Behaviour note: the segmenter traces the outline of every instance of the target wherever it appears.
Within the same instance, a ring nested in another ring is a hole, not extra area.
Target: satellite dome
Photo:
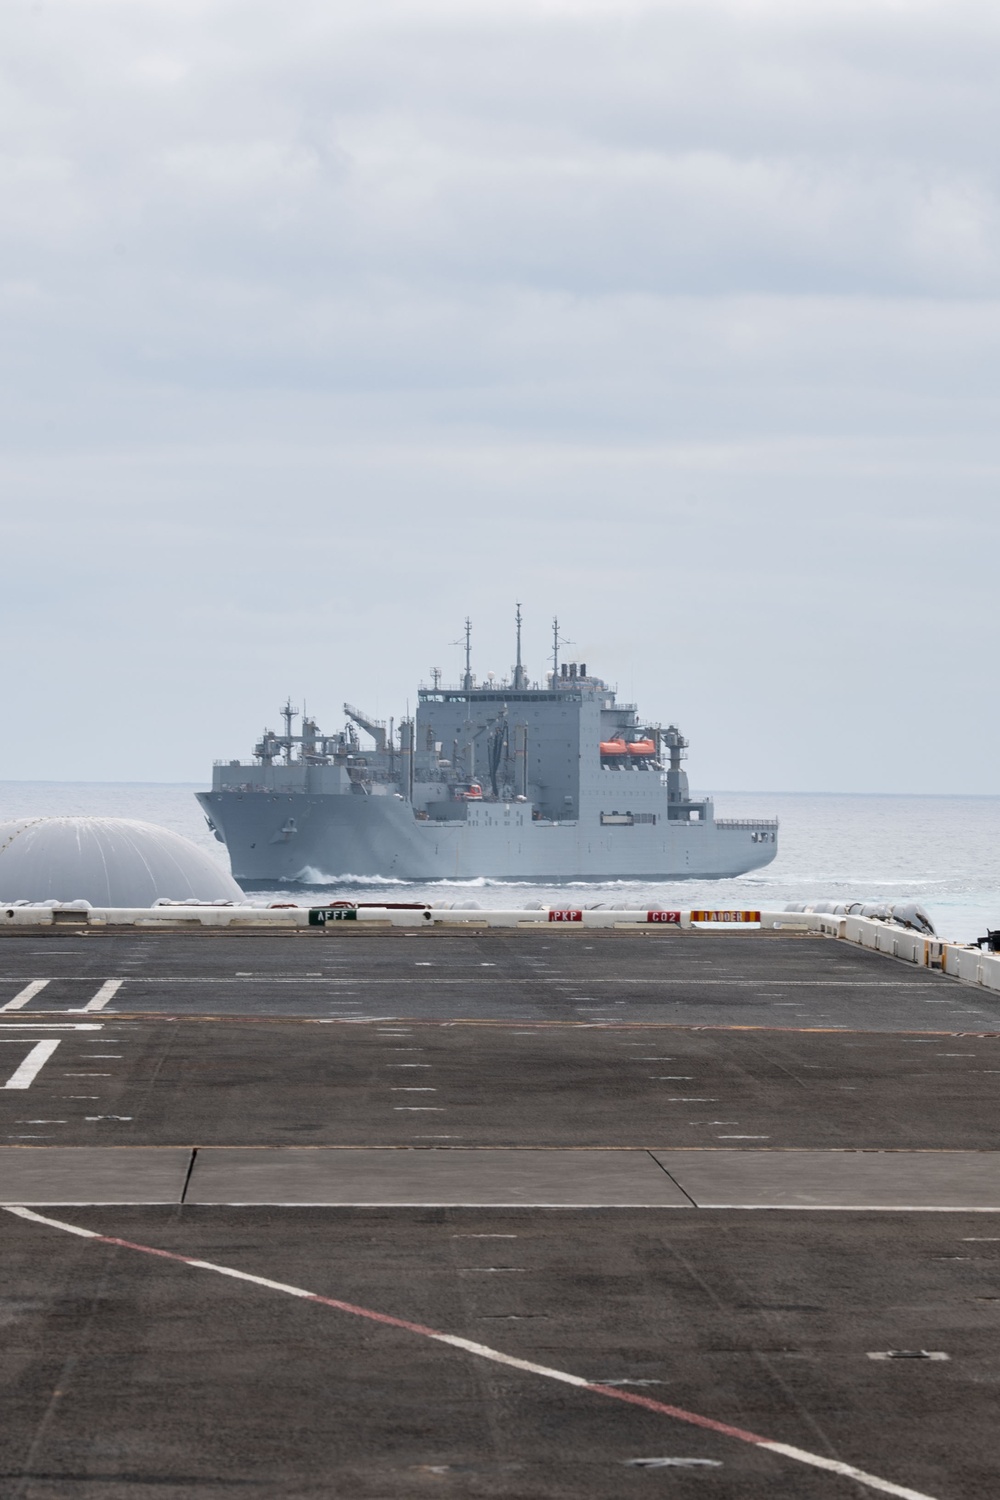
[[[0,899],[6,902],[85,901],[96,907],[149,907],[159,899],[214,901],[241,901],[246,898],[234,881],[210,856],[187,839],[163,827],[131,819],[70,816],[29,818],[0,822]]]

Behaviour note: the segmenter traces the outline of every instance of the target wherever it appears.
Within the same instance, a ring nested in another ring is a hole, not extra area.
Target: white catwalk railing
[[[489,910],[422,906],[384,906],[340,902],[309,907],[290,903],[266,907],[247,904],[200,904],[182,902],[158,904],[148,908],[99,908],[80,903],[57,905],[10,905],[0,908],[0,928],[51,926],[142,926],[280,929],[325,926],[348,922],[400,927],[460,926],[464,927],[579,928],[697,928],[819,932],[838,935],[844,919],[836,916],[736,908],[716,909],[592,909],[572,907],[549,907]]]
[[[849,916],[839,919],[843,924],[842,936],[846,940],[906,962],[939,970],[947,975],[994,990],[1000,990],[1000,954],[985,952],[977,945],[961,944],[907,930],[894,924],[873,919]]]

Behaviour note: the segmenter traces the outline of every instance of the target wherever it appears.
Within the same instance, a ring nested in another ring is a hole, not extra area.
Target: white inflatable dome
[[[229,874],[195,844],[167,829],[137,820],[81,816],[28,818],[0,823],[0,902],[85,901],[96,907],[148,907],[160,899],[242,902],[244,895]]]

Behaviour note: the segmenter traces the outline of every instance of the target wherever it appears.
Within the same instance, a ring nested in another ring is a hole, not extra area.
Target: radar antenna
[[[517,601],[515,618],[516,626],[516,661],[513,684],[514,690],[521,690],[527,687],[527,676],[522,663],[522,651],[521,647],[522,631],[522,623],[521,604]]]

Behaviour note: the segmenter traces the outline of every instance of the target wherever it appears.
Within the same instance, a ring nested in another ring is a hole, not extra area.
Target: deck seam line
[[[185,1203],[195,1164],[198,1153],[198,1147],[192,1147],[190,1157],[179,1200],[181,1206]]]
[[[663,1164],[654,1153],[653,1149],[647,1148],[646,1153],[654,1163],[663,1173],[677,1190],[685,1197],[693,1208],[698,1209],[699,1205],[683,1185]]]

